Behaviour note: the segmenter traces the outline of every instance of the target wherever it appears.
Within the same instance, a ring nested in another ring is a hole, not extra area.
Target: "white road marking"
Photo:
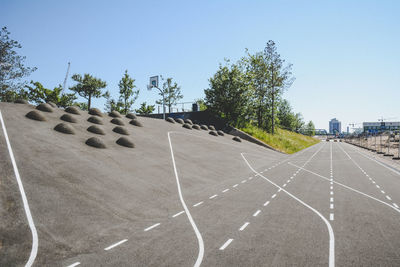
[[[238,185],[239,184],[235,184],[234,186],[233,184],[233,188],[237,187]]]
[[[272,197],[272,199],[276,197],[276,194],[273,194],[275,195],[272,195],[271,199]]]
[[[109,250],[126,242],[127,240],[128,242],[128,239],[124,239],[120,241],[111,245],[110,246],[105,248],[104,250],[108,251]]]
[[[334,219],[334,214],[332,213],[330,213],[330,220],[333,221]]]
[[[14,172],[18,185],[22,200],[25,212],[31,232],[32,236],[32,245],[30,255],[28,260],[25,266],[30,267],[34,262],[37,255],[38,247],[38,237],[37,232],[31,213],[27,198],[24,189],[20,176],[18,168],[15,160],[14,155],[9,139],[6,128],[1,111],[0,112],[0,118],[4,136],[5,137],[7,146],[11,160]]]
[[[220,250],[224,250],[228,245],[229,247],[229,244],[234,240],[232,239],[228,239],[219,249]]]
[[[280,188],[280,190],[279,188],[277,192],[279,192],[283,189]]]
[[[287,184],[286,183],[282,186],[285,187],[286,187]]]
[[[239,231],[242,231],[251,223],[247,222],[245,223],[240,227]]]
[[[241,180],[241,183],[245,183],[246,181],[247,180],[243,180],[242,182]]]
[[[290,183],[290,180],[287,180],[287,183]]]
[[[247,178],[250,180],[251,180],[254,178],[252,177]]]
[[[255,218],[261,211],[261,210],[257,210],[253,215]]]
[[[72,264],[67,266],[68,267],[74,267],[80,265],[80,262],[76,262]]]
[[[204,203],[202,200],[201,202],[199,202],[193,205],[193,207],[196,207]]]
[[[380,186],[378,185],[375,186],[378,188],[380,188]]]
[[[271,201],[266,201],[263,205],[263,206],[267,206],[270,202]]]
[[[330,209],[334,209],[334,204],[330,204]]]
[[[189,210],[186,205],[185,201],[184,201],[181,189],[177,170],[172,146],[170,135],[171,132],[168,132],[168,137],[170,148],[171,156],[173,164],[176,181],[180,200],[183,207],[195,233],[198,240],[198,244],[199,248],[198,256],[194,265],[195,267],[199,267],[201,265],[203,257],[204,257],[204,244],[202,236],[195,223],[191,215]]]
[[[392,204],[397,208],[399,208],[399,206],[395,203]]]
[[[392,200],[391,199],[387,194],[386,197],[388,200]]]
[[[173,215],[172,217],[174,218],[186,212],[184,211],[180,211],[182,212],[179,212]]]
[[[157,223],[153,225],[143,230],[146,232],[160,225],[160,223]]]
[[[385,191],[381,190],[381,193],[384,194],[385,194]]]
[[[371,182],[374,184],[377,182],[373,181]]]
[[[330,195],[333,195],[335,193],[332,191],[331,190]]]
[[[218,196],[217,194],[214,195],[209,197],[209,199],[212,199]]]
[[[230,190],[228,189],[226,189],[221,192],[224,193]]]
[[[333,186],[330,186],[330,189],[333,190]]]
[[[333,202],[334,200],[335,199],[331,197],[330,200],[330,202]]]

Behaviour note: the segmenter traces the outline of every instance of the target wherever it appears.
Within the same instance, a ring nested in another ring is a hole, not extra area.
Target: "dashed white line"
[[[241,183],[246,183],[247,181],[248,180],[245,180],[241,181]]]
[[[68,267],[74,267],[80,265],[80,262],[76,262],[72,264],[67,266]]]
[[[334,204],[330,204],[330,209],[334,209]]]
[[[385,191],[381,190],[381,193],[384,194],[385,194]]]
[[[253,215],[254,217],[258,216],[258,215],[261,211],[262,210],[257,210]]]
[[[287,180],[287,183],[290,183],[290,180]]]
[[[276,197],[276,194],[273,194],[275,195],[272,195],[271,199],[272,197],[272,199]]]
[[[378,185],[375,186],[378,188],[380,188],[380,186]]]
[[[267,206],[270,202],[271,201],[266,201],[263,205],[263,206]]]
[[[250,180],[251,180],[254,178],[252,177],[247,178]]]
[[[239,231],[242,231],[251,223],[247,222],[245,223],[240,227]]]
[[[399,208],[399,206],[395,203],[392,204],[397,208]]]
[[[392,200],[391,199],[387,194],[386,197],[388,200]]]
[[[120,241],[111,245],[108,247],[107,247],[103,249],[107,251],[109,250],[126,242],[127,240],[128,242],[128,239],[124,239]]]
[[[186,211],[182,211],[180,212],[179,212],[173,215],[172,217],[174,218],[184,213]]]
[[[333,202],[334,200],[335,199],[331,197],[330,200],[330,202]]]
[[[228,189],[226,189],[221,192],[224,193],[230,190]]]
[[[282,190],[282,188],[279,188],[277,192],[283,191]]]
[[[201,202],[199,202],[193,205],[193,207],[196,207],[204,203],[202,200]]]
[[[223,250],[230,245],[230,243],[234,240],[232,239],[228,239],[219,249],[219,250]]]
[[[157,223],[153,225],[143,230],[146,232],[160,225],[162,223]]]
[[[286,187],[287,184],[286,183],[282,186],[285,187]]]
[[[233,184],[233,188],[237,187],[238,185],[239,184],[235,184],[234,186]]]
[[[209,199],[212,199],[218,196],[217,194],[214,195],[209,197]]]
[[[332,191],[331,190],[330,195],[333,195],[335,193]]]
[[[333,221],[334,219],[334,214],[332,213],[330,213],[330,220]]]

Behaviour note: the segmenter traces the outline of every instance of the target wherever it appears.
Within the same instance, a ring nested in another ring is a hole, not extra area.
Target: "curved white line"
[[[38,237],[37,232],[31,213],[26,195],[23,186],[17,166],[11,146],[9,140],[7,132],[1,111],[0,112],[0,118],[3,131],[6,141],[13,168],[23,202],[24,208],[29,225],[32,235],[32,246],[30,256],[25,266],[30,267],[33,263],[36,257],[38,249]]]
[[[204,255],[204,244],[202,236],[196,225],[184,200],[182,193],[179,179],[175,161],[170,135],[171,132],[168,132],[168,137],[171,155],[172,160],[176,179],[179,196],[182,205],[191,224],[195,232],[198,242],[199,250],[197,259],[194,265],[196,267],[200,266],[202,262]]]
[[[280,189],[291,197],[299,202],[306,207],[310,209],[320,217],[325,223],[328,229],[329,235],[329,267],[334,267],[335,265],[335,244],[334,233],[332,227],[327,219],[319,212],[301,200],[284,189],[259,173],[252,167],[242,153],[241,154],[244,160],[251,170],[258,175],[276,187]]]

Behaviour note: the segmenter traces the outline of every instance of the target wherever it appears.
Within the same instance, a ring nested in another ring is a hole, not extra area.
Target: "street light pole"
[[[158,76],[152,76],[154,77],[150,77],[150,85],[148,85],[148,90],[151,90],[152,87],[157,88],[160,92],[163,98],[163,118],[165,121],[165,96],[163,91],[158,86]],[[162,76],[161,77],[162,79]]]

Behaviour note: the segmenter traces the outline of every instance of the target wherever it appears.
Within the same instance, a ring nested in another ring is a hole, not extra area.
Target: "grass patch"
[[[276,133],[273,135],[255,126],[249,124],[245,127],[240,129],[244,132],[256,138],[274,148],[285,153],[292,154],[306,148],[311,146],[320,142],[318,139],[300,134],[293,132],[281,129],[276,129]]]

